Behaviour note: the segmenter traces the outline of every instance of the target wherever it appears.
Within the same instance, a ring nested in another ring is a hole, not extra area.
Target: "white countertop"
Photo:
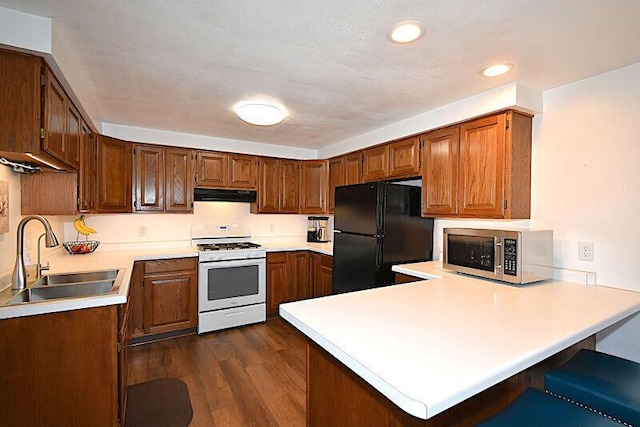
[[[519,287],[449,273],[436,261],[399,266],[393,270],[416,276],[420,273],[433,278],[428,280],[284,304],[280,306],[280,315],[330,353],[406,412],[422,419],[429,418],[640,310],[640,293],[601,286],[591,286],[555,281],[550,281]]]
[[[50,270],[44,274],[53,274],[123,268],[125,272],[123,282],[116,293],[89,297],[53,300],[9,306],[0,306],[0,319],[57,312],[126,303],[134,261],[188,257],[194,257],[198,256],[197,248],[185,245],[176,247],[164,247],[133,249],[104,250],[99,247],[95,253],[80,255],[70,255],[61,247],[43,256],[43,263],[49,262]],[[299,239],[288,239],[271,238],[267,239],[255,239],[269,251],[310,250],[332,256],[332,243],[308,243]]]

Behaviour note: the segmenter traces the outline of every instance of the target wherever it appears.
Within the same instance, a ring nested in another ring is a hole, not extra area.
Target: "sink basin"
[[[67,299],[96,296],[117,293],[124,278],[125,269],[110,269],[102,270],[47,275],[39,279],[27,288],[16,293],[8,288],[2,291],[0,301],[3,306],[33,303],[59,299]]]
[[[3,304],[5,305],[11,305],[56,299],[67,298],[74,298],[106,294],[112,292],[113,281],[93,281],[95,282],[80,283],[65,285],[46,287],[28,288],[21,291]]]
[[[110,270],[103,270],[74,273],[62,274],[53,274],[42,277],[32,284],[31,288],[44,286],[69,284],[102,281],[115,281],[118,275],[119,271],[118,269],[112,269]]]

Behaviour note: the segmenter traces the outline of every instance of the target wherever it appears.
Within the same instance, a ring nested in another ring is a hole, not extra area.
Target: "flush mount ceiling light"
[[[387,37],[391,42],[399,44],[405,44],[413,42],[424,36],[426,30],[424,24],[417,21],[405,21],[397,24],[392,27],[387,34]]]
[[[260,126],[270,126],[280,123],[286,117],[287,113],[285,108],[263,102],[246,102],[240,104],[236,107],[235,111],[239,118],[248,123]]]
[[[514,64],[496,64],[485,68],[481,70],[481,74],[486,77],[493,77],[503,75],[509,72],[514,69]]]

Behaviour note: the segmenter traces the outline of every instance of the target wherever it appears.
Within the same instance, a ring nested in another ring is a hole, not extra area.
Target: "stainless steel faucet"
[[[36,279],[42,278],[43,272],[49,270],[49,263],[48,261],[46,265],[42,265],[41,260],[41,252],[40,248],[41,246],[40,244],[43,237],[46,237],[47,233],[44,233],[39,236],[37,243],[37,252],[36,275]]]
[[[28,222],[35,219],[41,222],[45,229],[45,245],[48,247],[53,247],[59,245],[57,238],[53,232],[50,224],[47,219],[42,216],[36,215],[31,215],[22,219],[18,226],[17,237],[16,260],[12,278],[12,290],[20,290],[26,288],[26,272],[23,257],[24,228]]]

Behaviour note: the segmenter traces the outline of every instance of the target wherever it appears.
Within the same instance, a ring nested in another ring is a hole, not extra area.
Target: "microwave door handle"
[[[502,253],[502,239],[497,237],[494,237],[494,243],[496,262],[494,269],[494,273],[499,276],[501,277],[502,275],[503,256]]]

